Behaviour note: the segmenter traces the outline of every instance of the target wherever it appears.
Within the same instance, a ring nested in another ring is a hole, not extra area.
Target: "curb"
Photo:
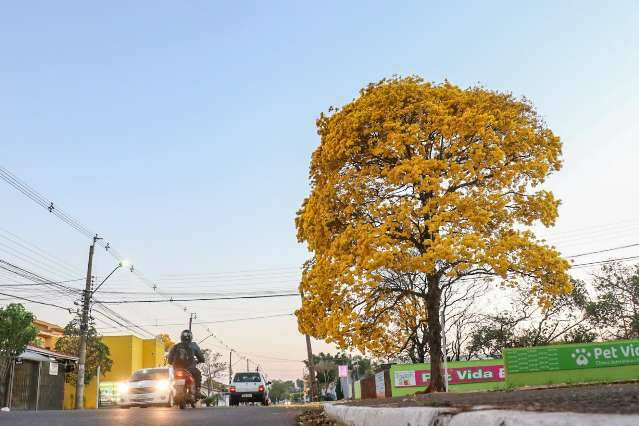
[[[333,404],[324,404],[324,410],[328,417],[334,420],[350,426],[386,426],[390,425],[399,426],[403,425],[418,426],[443,426],[449,423],[441,423],[439,417],[444,417],[450,419],[453,410],[446,408],[422,407],[400,407],[396,408],[384,407],[361,407]]]
[[[349,426],[384,426],[388,425],[401,426],[568,426],[572,425],[587,426],[634,426],[639,425],[639,415],[601,414],[590,414],[563,412],[535,412],[504,410],[483,410],[464,412],[449,408],[425,407],[371,407],[351,406],[335,404],[324,404],[324,410],[328,417]]]

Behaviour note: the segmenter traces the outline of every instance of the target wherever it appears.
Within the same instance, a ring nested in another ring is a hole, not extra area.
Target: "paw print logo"
[[[571,356],[575,361],[577,365],[581,367],[586,366],[588,365],[590,361],[591,353],[587,351],[588,350],[581,348],[577,348]]]

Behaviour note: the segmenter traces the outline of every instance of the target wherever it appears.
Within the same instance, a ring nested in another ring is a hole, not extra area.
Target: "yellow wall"
[[[158,366],[165,365],[164,348],[162,341],[158,339],[147,339],[143,341],[143,364],[142,368],[149,368]]]
[[[164,355],[162,342],[158,339],[144,339],[129,335],[127,336],[103,336],[102,341],[108,346],[110,353],[110,357],[113,361],[111,371],[101,375],[100,381],[126,381],[134,371],[143,368],[151,368],[160,366],[164,364]],[[89,384],[85,385],[84,397],[85,403],[85,408],[96,408],[96,402],[97,398],[96,387],[97,380],[94,378]],[[70,409],[74,408],[74,403],[75,387],[69,384],[65,384],[65,392],[64,409]]]

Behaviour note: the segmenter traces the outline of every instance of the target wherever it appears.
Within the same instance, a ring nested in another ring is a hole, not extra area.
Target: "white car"
[[[230,401],[229,400],[231,406],[237,406],[241,402],[258,402],[263,405],[267,405],[270,403],[269,394],[269,385],[272,383],[266,379],[261,372],[241,372],[235,374],[232,382],[229,387]]]
[[[174,399],[174,386],[175,380],[172,366],[162,368],[151,368],[138,370],[133,373],[128,382],[120,383],[118,390],[119,392],[119,406],[122,408],[129,408],[133,406],[144,407],[152,405],[158,405],[172,407]]]

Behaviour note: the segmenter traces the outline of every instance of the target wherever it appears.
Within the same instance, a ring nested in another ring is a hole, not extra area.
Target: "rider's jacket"
[[[184,366],[185,368],[194,367],[199,363],[203,363],[205,361],[203,353],[200,348],[196,342],[192,342],[188,345],[193,353],[194,357],[192,361],[192,364],[188,366]],[[176,346],[180,345],[180,342],[171,348],[167,357],[169,364],[173,365],[175,361],[176,354],[175,353]]]

